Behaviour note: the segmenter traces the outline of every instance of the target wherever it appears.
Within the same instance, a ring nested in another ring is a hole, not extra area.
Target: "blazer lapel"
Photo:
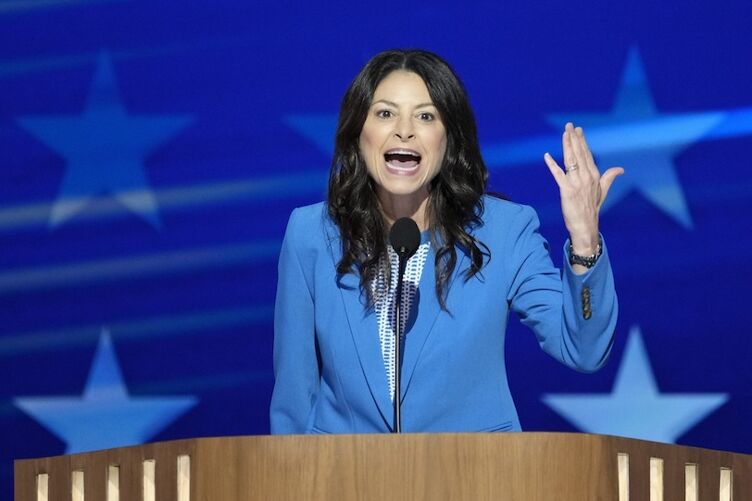
[[[417,319],[408,331],[404,343],[401,392],[401,401],[403,400],[410,385],[415,368],[425,345],[432,332],[441,312],[440,305],[435,290],[436,277],[435,272],[435,250],[432,245],[431,250],[425,263],[421,277],[418,292],[419,296],[414,299],[410,316]],[[457,248],[457,263],[448,281],[447,286],[450,292],[454,282],[465,267],[466,255],[462,249]]]
[[[378,407],[383,419],[391,426],[393,419],[393,408],[387,384],[386,371],[382,355],[376,316],[372,310],[366,311],[359,287],[359,279],[354,274],[349,274],[342,278],[342,283],[346,288],[340,286],[340,290],[345,308],[350,330],[358,355],[359,361],[370,390],[372,396]]]
[[[347,273],[342,279],[339,287],[345,311],[350,332],[357,352],[360,364],[372,397],[375,402],[384,421],[391,427],[393,422],[393,406],[389,394],[386,372],[382,355],[376,316],[372,309],[366,310],[365,305],[365,300],[361,295],[358,277],[352,273]],[[341,258],[341,245],[337,229],[330,223],[327,227],[330,238],[331,253],[335,267]]]

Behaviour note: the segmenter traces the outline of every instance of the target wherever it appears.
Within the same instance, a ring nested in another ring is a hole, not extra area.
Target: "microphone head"
[[[416,251],[420,244],[421,237],[419,229],[416,223],[410,218],[404,217],[395,221],[391,228],[389,237],[390,243],[395,251],[402,259],[406,259],[412,256]]]

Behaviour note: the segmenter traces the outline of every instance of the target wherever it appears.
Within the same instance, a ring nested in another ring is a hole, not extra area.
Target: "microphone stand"
[[[401,320],[402,312],[401,304],[402,294],[403,278],[408,258],[405,247],[401,247],[398,252],[399,260],[399,266],[398,279],[396,291],[396,322],[394,331],[395,333],[395,352],[394,357],[395,363],[394,386],[394,433],[401,433],[401,377],[402,359],[401,355],[402,351],[401,346],[402,342],[402,324]]]
[[[407,217],[403,217],[394,222],[389,233],[389,242],[399,258],[399,269],[396,292],[395,303],[396,320],[394,330],[395,335],[394,352],[394,424],[393,433],[401,433],[401,380],[402,358],[402,317],[404,313],[402,307],[403,278],[408,260],[416,251],[419,247],[421,238],[419,228],[413,220]]]

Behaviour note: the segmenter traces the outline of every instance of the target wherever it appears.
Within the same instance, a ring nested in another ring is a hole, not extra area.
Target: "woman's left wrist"
[[[594,235],[578,236],[577,237],[570,235],[570,249],[575,255],[588,256],[598,253],[601,242],[599,233],[595,233]]]
[[[577,265],[583,266],[588,269],[593,267],[603,252],[602,241],[599,234],[596,246],[593,250],[588,249],[581,251],[577,251],[570,239],[568,250],[568,258],[570,265],[574,266]]]

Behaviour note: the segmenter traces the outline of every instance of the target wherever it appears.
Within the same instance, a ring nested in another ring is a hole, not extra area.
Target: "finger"
[[[572,123],[566,123],[565,130],[562,136],[562,147],[564,162],[565,169],[567,172],[569,168],[575,165],[577,161],[572,146],[569,131],[572,126]]]
[[[590,170],[591,174],[595,175],[599,175],[599,172],[595,163],[593,156],[586,139],[584,131],[581,127],[577,127],[576,130],[580,145],[581,150],[584,152],[587,162],[587,166]]]
[[[610,189],[614,181],[618,176],[623,175],[625,171],[622,167],[613,167],[606,170],[600,179],[601,193],[601,199],[599,203],[599,207],[603,204]]]
[[[562,169],[553,158],[549,153],[544,153],[544,160],[548,168],[555,180],[558,186],[561,188],[566,181],[566,175]]]
[[[576,170],[579,176],[583,176],[590,175],[590,172],[588,168],[588,159],[582,148],[580,137],[577,131],[572,123],[568,123],[567,126],[573,154],[576,160],[577,169]]]
[[[565,157],[564,157],[567,175],[571,175],[573,180],[580,180],[582,177],[582,171],[586,168],[584,159],[579,150],[579,144],[573,124],[570,121],[565,128],[565,140],[568,144],[568,153],[565,153]]]

